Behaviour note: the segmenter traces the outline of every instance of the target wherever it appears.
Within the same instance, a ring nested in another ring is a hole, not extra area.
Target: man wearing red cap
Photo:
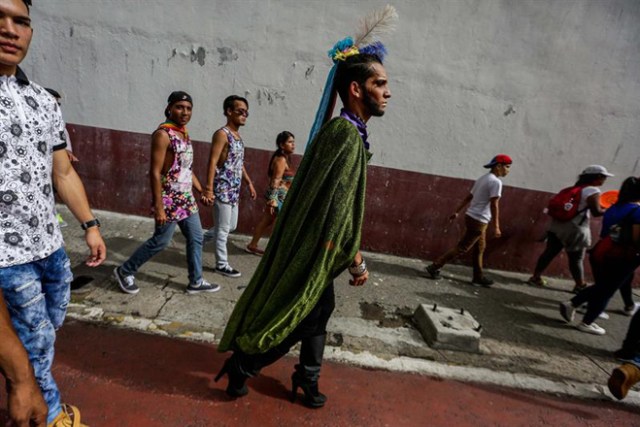
[[[489,224],[493,219],[494,237],[501,237],[501,232],[499,224],[499,200],[501,196],[502,184],[500,177],[505,177],[509,173],[512,160],[508,155],[499,154],[483,167],[492,169],[476,181],[469,193],[463,200],[449,219],[453,221],[465,207],[469,204],[465,217],[465,233],[456,246],[448,251],[425,269],[429,277],[436,280],[440,278],[440,269],[446,264],[473,248],[473,273],[472,284],[480,286],[491,286],[493,281],[483,275],[483,255],[486,245],[486,231]]]

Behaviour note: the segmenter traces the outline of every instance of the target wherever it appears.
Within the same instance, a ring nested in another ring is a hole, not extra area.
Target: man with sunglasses
[[[228,263],[227,242],[229,233],[235,230],[237,225],[241,183],[243,178],[249,187],[250,194],[252,199],[256,199],[256,191],[244,165],[244,144],[239,132],[240,127],[245,125],[249,114],[248,109],[248,102],[245,98],[235,95],[231,95],[224,100],[222,108],[227,119],[227,124],[213,134],[210,155],[208,165],[207,179],[202,198],[203,203],[214,206],[214,226],[204,234],[205,241],[215,240],[216,272],[225,276],[236,278],[242,274]]]

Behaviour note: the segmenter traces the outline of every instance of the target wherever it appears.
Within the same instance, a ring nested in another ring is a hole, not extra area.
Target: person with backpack
[[[547,244],[545,250],[538,259],[533,275],[529,278],[528,283],[535,286],[542,286],[546,283],[541,276],[543,272],[564,247],[567,253],[570,271],[575,284],[572,293],[577,293],[587,286],[584,280],[584,271],[583,262],[586,250],[591,245],[590,216],[598,217],[603,215],[604,211],[600,205],[600,191],[599,187],[603,185],[607,178],[613,176],[602,165],[590,165],[583,170],[575,184],[562,190],[551,199],[547,208],[547,213],[551,216],[552,220],[547,233]]]
[[[598,242],[590,252],[590,260],[595,284],[582,291],[569,301],[560,304],[560,314],[570,324],[574,321],[576,308],[587,302],[587,310],[581,323],[576,326],[581,331],[597,335],[602,335],[606,333],[605,329],[597,325],[594,321],[605,309],[610,299],[618,289],[630,280],[640,263],[640,178],[629,177],[623,183],[619,193],[618,201],[608,209],[603,218],[603,226],[609,230],[608,234]],[[630,343],[636,343],[640,341],[637,337],[625,340],[628,348]]]

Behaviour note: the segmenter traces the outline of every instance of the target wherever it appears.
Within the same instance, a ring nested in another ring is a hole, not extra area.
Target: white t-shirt
[[[591,186],[586,186],[582,190],[578,207],[579,214],[571,220],[577,224],[584,224],[589,225],[589,221],[583,220],[586,218],[590,218],[590,211],[587,207],[587,199],[594,194],[598,194],[602,191],[597,187]]]
[[[501,197],[502,183],[497,176],[490,172],[478,178],[470,191],[473,197],[465,214],[482,223],[489,223],[492,217],[491,213],[490,204],[491,199],[498,197]]]

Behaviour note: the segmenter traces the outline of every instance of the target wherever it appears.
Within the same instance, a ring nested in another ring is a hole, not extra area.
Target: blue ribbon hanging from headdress
[[[337,68],[337,64],[334,64],[329,72],[325,85],[322,96],[309,136],[308,141],[305,148],[309,146],[324,123],[326,118],[329,107],[333,108],[333,98],[334,78]]]
[[[334,79],[339,62],[344,60],[350,56],[360,54],[369,54],[376,55],[382,62],[387,52],[385,47],[381,42],[377,41],[368,45],[359,47],[355,45],[352,37],[347,37],[337,42],[328,52],[328,55],[332,60],[334,64],[329,73],[324,88],[323,93],[309,136],[305,149],[309,146],[320,129],[329,118],[333,108],[335,100],[334,85]],[[366,129],[363,136],[361,128],[357,126],[368,150],[368,144],[366,140]]]

